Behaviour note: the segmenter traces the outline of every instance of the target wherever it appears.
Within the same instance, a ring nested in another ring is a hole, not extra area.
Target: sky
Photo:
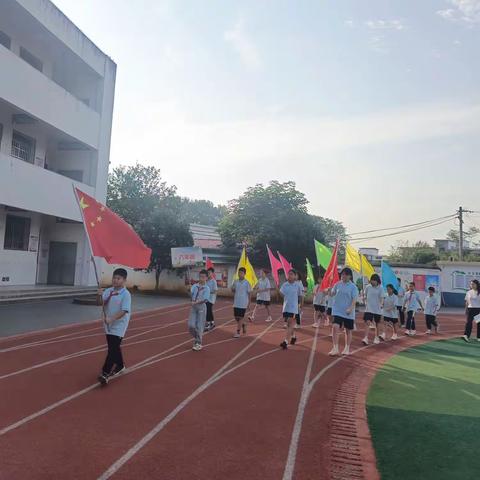
[[[177,186],[179,195],[225,204],[256,183],[293,180],[310,201],[309,212],[342,221],[350,233],[410,224],[454,214],[459,205],[478,211],[480,172],[480,0],[203,0],[54,0],[55,4],[118,65],[111,156],[112,166],[140,163],[160,167],[164,181]],[[450,228],[456,228],[453,222],[404,235],[363,241],[355,245],[377,247],[386,254],[398,240],[427,240],[442,238]],[[465,226],[480,225],[480,215],[469,215]]]

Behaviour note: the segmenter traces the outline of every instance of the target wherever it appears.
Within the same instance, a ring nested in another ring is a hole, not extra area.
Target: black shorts
[[[332,307],[328,307],[327,310],[327,315],[330,316],[332,315]]]
[[[322,305],[314,305],[314,310],[319,312],[324,313],[326,309],[326,307]]]
[[[393,324],[398,323],[398,318],[396,318],[384,316],[384,320],[385,322],[389,322]]]
[[[364,320],[365,322],[370,321],[375,321],[373,322],[378,323],[380,322],[382,317],[381,316],[380,314],[377,314],[369,312],[365,312],[364,315]]]
[[[246,308],[238,308],[234,307],[234,317],[237,318],[242,318],[244,317],[246,312]]]
[[[345,329],[349,330],[353,330],[354,328],[354,320],[350,319],[347,319],[343,317],[338,316],[334,316],[334,318],[333,323],[338,325],[341,327],[345,327]]]
[[[271,302],[268,300],[258,300],[257,298],[256,303],[258,305],[262,305],[269,306]]]
[[[294,318],[296,314],[288,312],[283,312],[283,318],[286,320],[290,318]]]

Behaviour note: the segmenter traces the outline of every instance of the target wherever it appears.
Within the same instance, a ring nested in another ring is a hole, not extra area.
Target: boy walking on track
[[[129,291],[125,287],[127,276],[127,271],[122,268],[118,268],[113,272],[112,281],[112,287],[105,290],[100,289],[98,292],[98,299],[103,308],[103,317],[107,343],[108,347],[108,352],[100,376],[97,378],[102,385],[106,385],[111,377],[119,374],[125,370],[125,367],[120,346],[125,335],[129,323],[131,311],[131,296]]]
[[[400,322],[400,326],[403,328],[405,325],[405,315],[403,307],[403,305],[405,294],[405,289],[401,286],[401,282],[402,282],[400,278],[397,278],[398,283],[397,298],[397,307],[399,314]]]
[[[205,327],[207,308],[206,304],[210,298],[210,290],[206,283],[208,274],[206,270],[201,270],[199,273],[199,280],[198,284],[193,285],[191,291],[191,299],[192,303],[188,326],[190,333],[194,339],[194,343],[192,348],[194,351],[198,351],[202,349],[202,338]]]
[[[206,283],[210,291],[210,295],[209,299],[206,303],[206,324],[205,331],[212,330],[215,326],[213,311],[213,309],[216,299],[218,288],[217,281],[215,277],[215,271],[213,267],[207,269],[208,275],[208,279]]]
[[[426,323],[427,327],[426,334],[431,334],[432,327],[436,328],[435,329],[435,333],[438,333],[439,327],[436,317],[440,307],[439,301],[435,295],[435,289],[432,285],[428,289],[428,294],[425,300],[425,311],[424,309]]]
[[[423,310],[422,303],[419,294],[415,291],[415,282],[409,282],[409,291],[405,294],[404,303],[404,308],[407,312],[406,332],[404,333],[407,335],[414,336],[416,333],[415,314],[419,309]]]
[[[237,330],[233,338],[239,338],[241,330],[245,335],[247,331],[245,320],[245,315],[250,303],[250,294],[252,290],[250,283],[245,278],[246,270],[243,266],[238,269],[238,279],[233,282],[231,289],[234,294],[234,316],[237,323]]]
[[[284,297],[283,308],[283,316],[287,324],[286,339],[280,344],[280,348],[287,349],[289,344],[294,345],[296,342],[296,336],[294,332],[294,320],[299,311],[299,299],[303,294],[303,289],[297,281],[297,272],[294,270],[289,270],[287,280],[280,288],[280,294]]]
[[[253,322],[255,318],[255,314],[258,307],[262,305],[265,307],[268,316],[266,320],[267,322],[271,322],[272,320],[270,309],[271,295],[272,286],[268,277],[268,271],[262,269],[261,276],[255,289],[257,290],[256,300],[256,304],[252,313],[249,317],[249,320]]]

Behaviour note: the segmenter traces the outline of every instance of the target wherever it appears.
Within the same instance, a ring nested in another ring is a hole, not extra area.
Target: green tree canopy
[[[404,242],[399,242],[396,246],[392,246],[387,260],[394,262],[420,264],[431,264],[440,258],[439,257],[435,249],[426,242],[420,241],[411,243],[406,241]]]
[[[227,215],[220,221],[219,228],[224,244],[228,247],[234,247],[246,242],[249,248],[249,255],[256,266],[269,266],[265,245],[268,244],[274,252],[278,250],[292,262],[295,267],[303,271],[305,270],[305,257],[315,260],[315,255],[313,239],[315,238],[323,243],[333,243],[337,235],[345,237],[345,231],[341,223],[332,220],[310,215],[307,209],[308,201],[304,194],[297,190],[294,182],[284,182],[273,181],[266,185],[258,184],[250,188],[238,198],[229,202]]]
[[[225,215],[227,211],[226,206],[215,206],[210,200],[194,200],[183,197],[181,200],[182,219],[187,223],[194,223],[204,225],[211,225],[216,226]]]

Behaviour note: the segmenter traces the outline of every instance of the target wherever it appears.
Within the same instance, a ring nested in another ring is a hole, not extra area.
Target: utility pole
[[[463,262],[464,238],[464,232],[463,227],[464,223],[463,216],[464,213],[473,213],[472,211],[464,209],[461,205],[457,211],[459,223],[459,260]]]

